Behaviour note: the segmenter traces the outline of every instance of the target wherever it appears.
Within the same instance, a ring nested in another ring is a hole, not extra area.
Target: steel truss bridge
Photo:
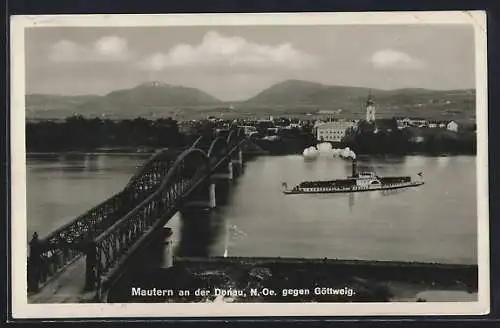
[[[190,148],[183,150],[166,149],[156,152],[133,176],[123,190],[58,229],[42,239],[35,233],[30,243],[28,262],[28,299],[33,298],[42,293],[50,283],[60,278],[64,272],[69,270],[79,262],[81,267],[78,271],[84,271],[84,289],[78,292],[91,295],[92,300],[99,300],[104,292],[109,289],[117,273],[132,254],[152,237],[155,230],[160,229],[182,208],[193,204],[209,208],[216,207],[214,179],[233,179],[233,169],[243,166],[243,156],[242,151],[247,142],[243,129],[234,127],[227,131],[217,134],[199,137]]]

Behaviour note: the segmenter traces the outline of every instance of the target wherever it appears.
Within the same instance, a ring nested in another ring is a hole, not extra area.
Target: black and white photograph
[[[302,315],[395,315],[484,314],[489,311],[488,159],[485,13],[481,12],[383,12],[375,13],[141,15],[19,16],[12,18],[11,79],[13,315],[22,318]]]

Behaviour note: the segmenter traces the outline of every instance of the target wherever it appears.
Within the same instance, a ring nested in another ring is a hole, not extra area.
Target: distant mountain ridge
[[[409,88],[394,90],[387,90],[359,87],[326,85],[320,83],[297,80],[288,80],[271,86],[248,100],[239,102],[225,102],[199,89],[174,85],[156,81],[144,83],[132,88],[113,91],[103,96],[92,95],[68,96],[33,94],[26,95],[26,103],[27,117],[66,117],[75,113],[98,116],[102,114],[117,116],[151,116],[153,112],[162,115],[185,115],[216,112],[235,104],[232,114],[236,115],[240,112],[271,113],[278,114],[284,112],[289,114],[307,112],[313,113],[323,109],[338,110],[345,116],[358,117],[363,114],[363,103],[369,94],[374,96],[377,106],[377,114],[384,115],[423,116],[456,115],[475,116],[475,90],[453,90],[445,91],[416,88]]]
[[[26,102],[27,116],[65,117],[76,113],[84,115],[99,116],[103,114],[110,115],[116,117],[147,116],[154,112],[160,112],[164,109],[174,109],[178,107],[192,107],[222,105],[222,101],[198,89],[181,86],[172,85],[154,81],[141,84],[132,88],[113,91],[103,96],[65,96],[30,94],[26,95]]]
[[[93,100],[100,98],[100,96],[96,95],[78,95],[72,96],[62,95],[40,94],[29,94],[25,96],[26,104],[26,110],[41,110],[49,108],[54,109],[63,109],[80,105]]]
[[[420,88],[408,88],[392,90],[385,90],[362,87],[339,86],[296,80],[289,80],[274,85],[242,103],[241,106],[247,108],[272,107],[278,110],[286,108],[288,112],[295,112],[328,110],[337,111],[342,117],[351,118],[362,118],[365,112],[364,103],[370,94],[375,98],[377,116],[381,117],[404,116],[431,117],[438,119],[443,118],[452,118],[456,116],[462,119],[475,117],[475,90],[471,89],[459,90],[432,90]]]
[[[383,101],[388,97],[396,97],[397,100],[408,100],[407,97],[422,96],[449,95],[474,95],[475,93],[473,89],[459,90],[433,90],[421,88],[405,88],[390,90],[386,90],[371,88],[346,86],[328,85],[312,82],[296,80],[289,80],[274,85],[244,102],[250,104],[272,104],[279,105],[288,104],[317,105],[319,106],[339,103],[339,99],[343,101],[348,100],[362,100],[367,98],[370,94],[374,96],[378,102]]]

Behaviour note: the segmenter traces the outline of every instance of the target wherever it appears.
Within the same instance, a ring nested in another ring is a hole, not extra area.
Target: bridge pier
[[[228,197],[229,189],[235,179],[233,167],[234,164],[229,159],[226,165],[222,164],[218,170],[210,176],[210,183],[214,183],[216,192],[215,193],[216,207],[223,206],[227,203]]]
[[[241,166],[243,163],[243,153],[241,148],[238,148],[237,152],[236,150],[235,153],[234,158],[232,158],[232,163],[236,165]]]
[[[215,181],[210,180],[208,183],[205,183],[192,193],[186,201],[181,205],[183,209],[196,208],[201,208],[212,209],[216,207],[216,186]]]
[[[232,181],[234,178],[233,165],[231,161],[229,161],[228,164],[228,179]]]
[[[215,182],[211,182],[209,185],[209,207],[211,208],[215,208],[216,206],[216,186]]]
[[[222,165],[222,169],[217,171],[217,172],[212,174],[210,178],[212,179],[210,180],[224,180],[233,181],[235,177],[234,174],[234,170],[232,161],[228,161],[227,166]]]
[[[205,257],[209,255],[210,246],[214,233],[214,212],[207,208],[201,207],[185,207],[180,210],[181,219],[180,242],[176,251],[178,256],[184,256]]]
[[[243,162],[244,164],[243,157],[243,152],[241,148],[241,147],[235,151],[231,157],[232,171],[233,179],[236,175],[240,176],[243,172]]]
[[[86,259],[85,272],[85,284],[84,291],[94,291],[99,288],[98,279],[100,279],[97,274],[96,270],[97,264],[97,259],[96,246],[94,242],[90,242],[85,248]]]
[[[132,266],[125,275],[129,274],[134,275],[144,272],[148,272],[153,271],[158,268],[167,268],[173,266],[173,254],[174,248],[172,244],[172,238],[173,232],[171,228],[167,226],[159,227],[151,237],[151,240],[149,244],[139,250],[133,256],[131,260]]]
[[[163,264],[162,268],[169,268],[173,266],[174,252],[174,248],[172,244],[172,240],[170,240],[170,237],[166,237],[168,238],[164,241],[165,247],[165,261]]]
[[[227,198],[227,188],[235,178],[235,173],[234,166],[241,166],[237,159],[235,165],[232,160],[228,160],[226,165],[222,164],[217,170],[217,171],[211,174],[207,182],[203,184],[189,196],[189,199],[185,201],[182,207],[187,208],[204,208],[213,209],[217,207],[219,203],[224,203],[224,199]],[[238,155],[242,157],[242,154]]]
[[[35,293],[39,291],[39,283],[41,275],[41,256],[40,243],[38,238],[38,234],[39,233],[35,232],[30,243],[28,263],[27,262],[28,268],[27,272],[28,278],[28,292],[32,292]]]

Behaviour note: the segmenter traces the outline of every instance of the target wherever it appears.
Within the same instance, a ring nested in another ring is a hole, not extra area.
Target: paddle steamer
[[[410,176],[399,176],[381,177],[370,171],[358,172],[357,167],[357,159],[352,159],[352,175],[344,179],[340,179],[323,181],[305,181],[294,187],[289,189],[287,184],[283,182],[283,193],[288,194],[325,193],[337,193],[358,192],[396,189],[414,187],[420,186],[424,184],[423,176],[422,172],[418,173],[419,178],[415,180]]]

